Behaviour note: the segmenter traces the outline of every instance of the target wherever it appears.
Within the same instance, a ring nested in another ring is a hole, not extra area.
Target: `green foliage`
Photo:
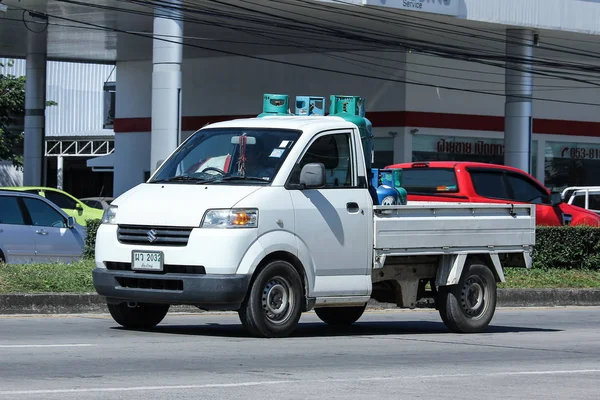
[[[21,168],[23,164],[23,157],[14,150],[22,146],[23,136],[23,132],[20,128],[23,124],[25,113],[25,86],[26,78],[2,73],[2,69],[4,65],[0,63],[0,160],[5,160],[12,161],[13,165]],[[47,101],[45,106],[52,106],[57,105],[56,101]],[[9,61],[8,66],[12,66],[14,61]]]
[[[90,292],[94,292],[92,277],[92,271],[95,263],[91,260],[84,260],[68,264],[61,263],[43,264],[5,265],[0,265],[0,293],[24,293],[47,292],[75,292],[79,293]]]
[[[18,148],[23,138],[22,132],[15,130],[14,126],[20,124],[24,117],[25,111],[25,77],[17,77],[0,73],[0,160],[10,160],[16,166],[22,166],[22,156],[15,153],[14,149]]]
[[[101,219],[89,219],[85,221],[87,225],[86,227],[87,231],[86,241],[84,249],[83,255],[85,259],[94,259],[95,253],[95,248],[96,234],[99,227],[101,223]]]
[[[600,271],[600,228],[581,226],[567,226],[563,227],[536,227],[536,243],[532,255],[534,268],[545,269],[557,268],[568,269],[586,269]]]

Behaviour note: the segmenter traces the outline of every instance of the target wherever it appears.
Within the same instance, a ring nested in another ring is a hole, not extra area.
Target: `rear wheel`
[[[442,286],[438,288],[438,307],[441,318],[447,327],[452,331],[458,333],[474,333],[483,332],[491,321],[495,312],[497,296],[496,280],[491,270],[485,265],[476,262],[472,262],[464,267],[462,275],[458,284],[449,286]]]
[[[149,329],[159,324],[165,317],[169,309],[169,305],[157,304],[139,303],[134,307],[130,307],[127,303],[111,304],[107,304],[110,314],[117,323],[128,329]]]
[[[289,263],[284,261],[273,261],[258,273],[244,302],[239,311],[239,316],[243,325],[250,334],[260,337],[285,337],[293,332],[301,315],[303,292],[302,283],[299,275],[295,268]]]
[[[366,307],[366,304],[362,306],[352,307],[335,307],[315,308],[315,312],[322,321],[330,325],[345,326],[350,325],[357,321],[362,315]]]

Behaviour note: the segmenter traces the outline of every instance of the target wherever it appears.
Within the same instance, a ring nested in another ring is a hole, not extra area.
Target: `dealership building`
[[[600,24],[600,2],[591,0],[342,0],[223,1],[175,0],[152,2],[42,0],[2,0],[7,9],[0,13],[0,56],[27,58],[28,91],[26,96],[24,184],[39,185],[44,176],[40,142],[44,140],[43,84],[48,60],[116,64],[115,88],[114,152],[87,160],[87,167],[113,172],[113,195],[118,195],[144,181],[180,142],[204,125],[232,118],[255,116],[261,112],[263,92],[327,97],[332,94],[357,95],[366,99],[366,117],[372,122],[375,139],[375,166],[422,160],[468,160],[512,165],[529,172],[549,188],[559,189],[570,185],[600,185]]]

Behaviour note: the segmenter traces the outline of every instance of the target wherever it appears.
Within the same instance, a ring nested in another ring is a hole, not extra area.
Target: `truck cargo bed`
[[[517,252],[535,244],[535,205],[521,204],[440,203],[396,206],[374,206],[374,248],[388,254],[439,254],[458,253],[462,251],[470,251],[476,248],[486,249],[485,252]]]

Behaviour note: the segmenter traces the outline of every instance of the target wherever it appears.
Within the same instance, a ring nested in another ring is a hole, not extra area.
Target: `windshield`
[[[200,130],[193,134],[163,165],[157,173],[149,182],[154,183],[164,182],[183,183],[214,183],[227,182],[231,184],[260,183],[267,184],[271,182],[300,135],[302,131],[275,129],[251,129],[233,128],[219,129],[215,128]]]

